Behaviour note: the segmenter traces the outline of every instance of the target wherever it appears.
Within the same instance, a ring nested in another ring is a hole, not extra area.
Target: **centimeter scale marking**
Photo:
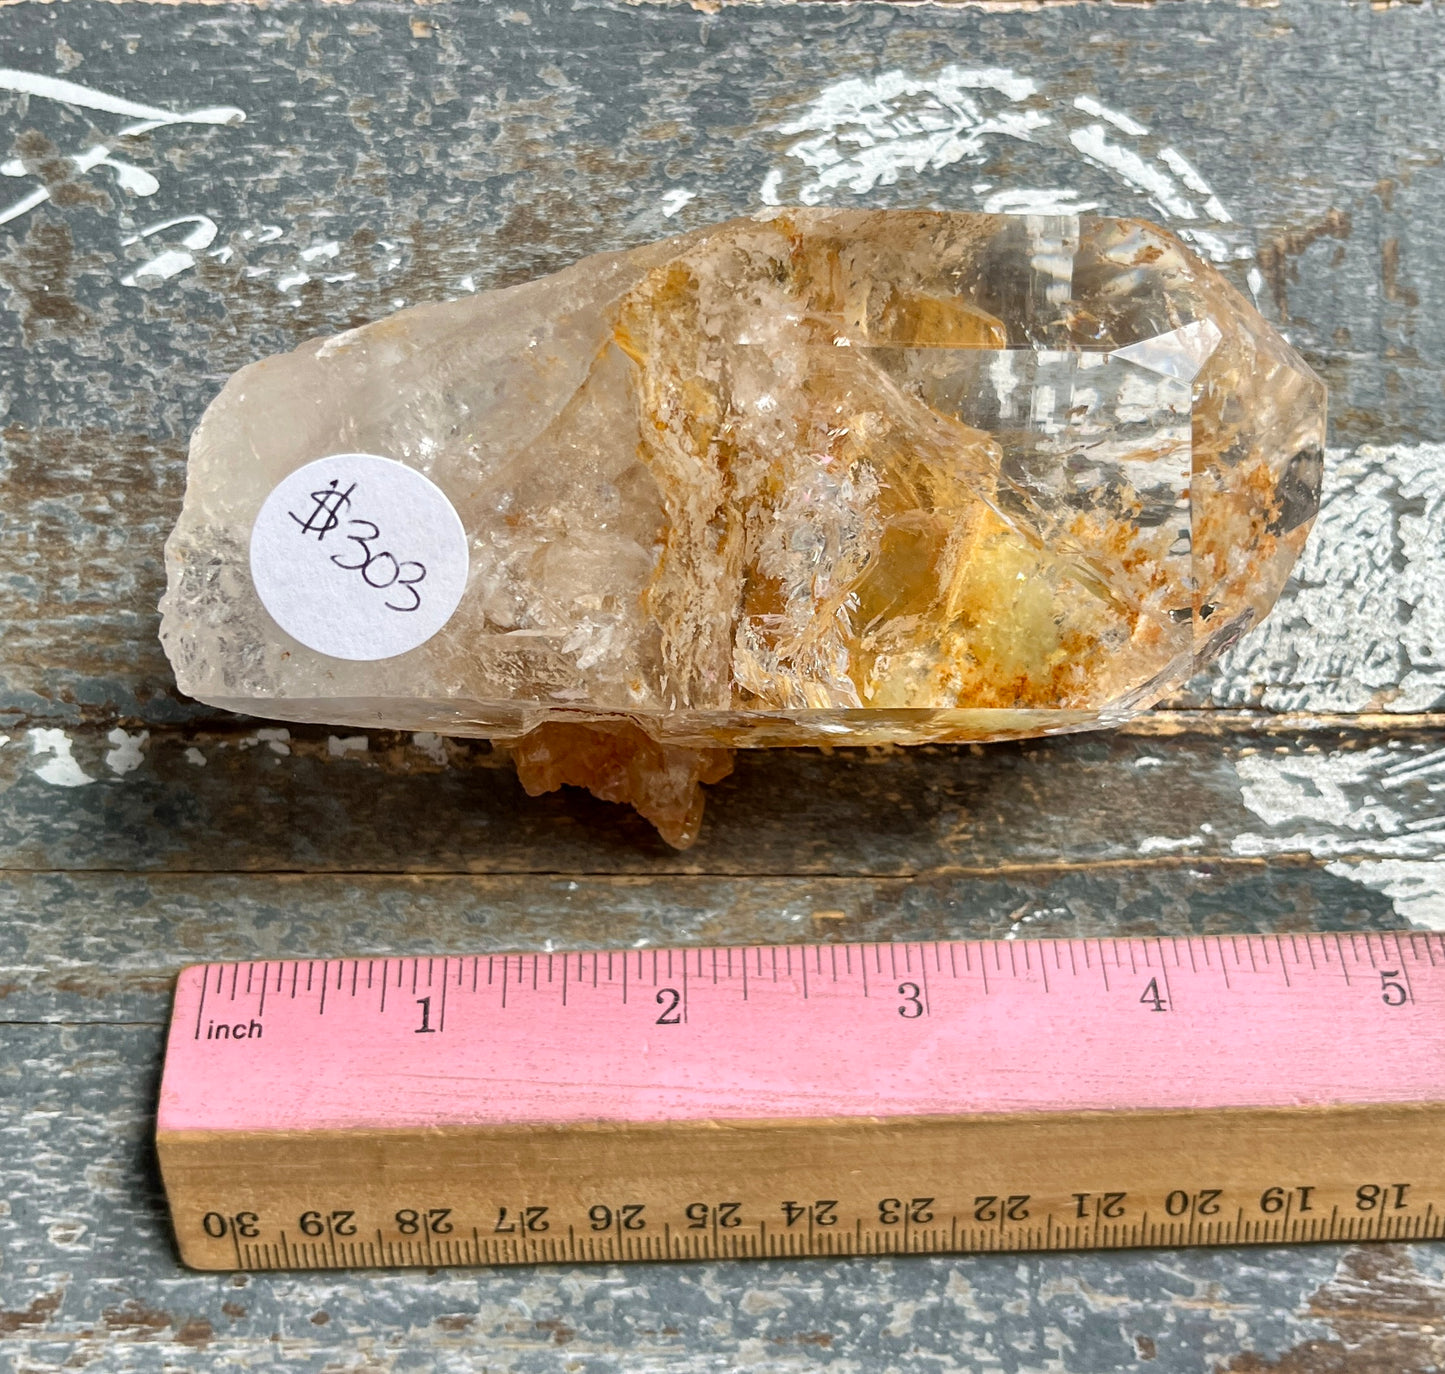
[[[158,1116],[158,1150],[183,1258],[199,1268],[250,1269],[1012,1250],[1445,1236],[1445,935],[1403,932],[1187,938],[781,946],[294,961],[193,966],[179,979]]]

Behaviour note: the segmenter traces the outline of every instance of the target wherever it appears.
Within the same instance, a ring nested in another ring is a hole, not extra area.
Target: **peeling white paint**
[[[0,67],[0,89],[53,100],[74,107],[127,116],[149,122],[154,127],[177,123],[238,124],[245,119],[245,112],[230,106],[212,107],[181,113],[111,95],[77,83],[40,74]]]
[[[1253,256],[1253,249],[1247,245],[1239,243],[1231,243],[1221,236],[1210,231],[1190,226],[1180,226],[1178,230],[1179,236],[1194,247],[1199,252],[1213,262],[1224,263]]]
[[[293,287],[305,284],[311,280],[310,274],[302,271],[296,271],[278,278],[276,285],[277,290],[284,293]]]
[[[673,188],[665,193],[661,199],[660,206],[664,217],[670,218],[676,215],[689,203],[696,198],[697,192],[684,188]]]
[[[1254,257],[1253,234],[1237,224],[1198,168],[1176,148],[1164,144],[1140,120],[1092,95],[1053,98],[1030,75],[1010,69],[951,66],[925,74],[897,69],[869,77],[847,77],[827,85],[795,114],[775,126],[780,134],[801,137],[783,147],[784,161],[768,169],[757,191],[762,205],[831,203],[912,177],[920,181],[921,203],[928,203],[942,173],[957,163],[984,166],[998,137],[1041,150],[1037,158],[1022,149],[1010,154],[1014,184],[977,180],[968,184],[985,212],[1053,215],[1097,210],[1119,214],[1141,213],[1140,198],[1207,257],[1218,263],[1247,262]],[[1090,179],[1092,195],[1055,181],[1062,152]],[[1111,174],[1124,201],[1099,196],[1095,168]],[[1025,180],[1032,161],[1049,183],[1030,186]],[[1189,196],[1201,197],[1202,211]]]
[[[328,734],[327,745],[328,755],[333,758],[342,758],[349,754],[363,754],[369,751],[369,738],[363,735],[340,737]]]
[[[218,225],[207,215],[185,215],[157,222],[121,240],[123,246],[130,246],[174,227],[189,224],[194,226],[181,238],[181,248],[164,250],[121,279],[123,285],[135,286],[147,280],[164,281],[195,265],[195,254],[209,247],[218,233]]]
[[[302,250],[299,255],[302,260],[308,262],[333,259],[340,255],[340,242],[334,239],[317,244]]]
[[[1135,137],[1140,137],[1148,134],[1148,128],[1124,113],[1111,109],[1088,95],[1080,94],[1075,97],[1073,103],[1075,107],[1096,118],[1101,118],[1123,132]]]
[[[289,729],[283,728],[264,728],[256,731],[253,735],[243,738],[239,743],[239,748],[248,749],[264,743],[273,753],[283,756],[291,754]]]
[[[134,287],[146,280],[162,281],[167,280],[195,265],[195,259],[191,254],[181,250],[165,250],[142,265],[135,273],[127,275],[121,279],[123,285]]]
[[[78,1248],[89,1251],[93,1248],[90,1244],[81,1244],[88,1228],[85,1223],[72,1219],[67,1219],[49,1224],[47,1228],[47,1239],[51,1245],[64,1249]]]
[[[994,192],[983,201],[983,208],[986,213],[1002,213],[1036,215],[1075,215],[1099,208],[1098,201],[1078,201],[1078,192],[1065,188],[1019,188]]]
[[[0,68],[0,90],[54,100],[72,107],[125,116],[137,121],[118,129],[116,138],[140,135],[164,127],[178,125],[234,125],[245,121],[245,111],[233,106],[208,107],[179,112],[114,96],[72,81],[8,68]],[[81,174],[102,166],[114,171],[119,188],[140,196],[154,195],[161,185],[152,173],[113,158],[108,144],[97,144],[70,159]],[[0,225],[14,220],[50,198],[49,188],[41,186],[0,211]],[[24,174],[25,168],[16,159],[0,165],[0,173],[11,176]]]
[[[417,749],[434,762],[440,765],[447,765],[448,757],[445,740],[439,735],[433,732],[417,732],[412,735],[412,742]]]
[[[113,747],[104,756],[105,764],[118,776],[132,772],[139,768],[144,760],[144,748],[149,739],[149,732],[145,730],[133,735],[118,727],[108,733],[107,738]]]
[[[190,745],[185,751],[184,756],[188,763],[198,767],[203,767],[207,765],[207,761],[205,756],[199,748]]]
[[[1445,709],[1445,483],[1445,444],[1434,443],[1327,452],[1320,514],[1286,591],[1269,618],[1224,657],[1210,675],[1209,696],[1219,704],[1260,706],[1271,711],[1421,711]]]
[[[888,1316],[888,1323],[884,1330],[891,1337],[899,1339],[912,1334],[913,1320],[918,1312],[925,1304],[916,1300],[896,1300],[892,1303]]]
[[[1350,753],[1246,755],[1235,762],[1244,805],[1267,825],[1266,833],[1245,831],[1235,836],[1230,845],[1235,854],[1254,858],[1283,853],[1307,853],[1316,857],[1429,858],[1445,848],[1445,748],[1416,754],[1395,746],[1378,746]],[[1393,804],[1389,794],[1410,785],[1441,794],[1441,808],[1421,818],[1418,806],[1405,811]]]
[[[1094,124],[1070,132],[1069,139],[1073,146],[1090,161],[1116,173],[1126,182],[1141,192],[1165,214],[1182,219],[1197,219],[1197,210],[1182,194],[1172,177],[1131,149],[1109,141],[1102,125]]]
[[[1034,81],[1005,68],[974,69],[951,65],[927,76],[912,76],[898,69],[870,77],[851,77],[830,84],[794,118],[777,126],[784,135],[806,135],[788,147],[787,154],[805,165],[813,175],[796,192],[802,204],[820,204],[831,190],[845,188],[861,195],[881,184],[893,184],[904,171],[938,170],[968,158],[978,158],[994,135],[1026,140],[1050,119],[1038,110],[1009,108],[1037,93]],[[1007,103],[987,110],[977,96],[985,91],[1002,95]],[[770,175],[763,184],[776,196],[781,182]]]
[[[1360,787],[1388,761],[1384,751],[1377,748],[1348,754],[1256,754],[1237,759],[1235,767],[1242,786],[1241,796],[1246,806],[1272,829],[1305,819],[1360,831],[1383,829],[1392,833],[1402,825],[1405,817],[1387,807],[1357,809],[1344,789]]]
[[[792,1305],[788,1298],[776,1291],[757,1289],[747,1289],[738,1302],[739,1309],[750,1316],[760,1316],[773,1311],[783,1311],[789,1309]]]
[[[43,781],[54,786],[75,787],[90,783],[95,780],[85,773],[73,755],[73,741],[63,730],[54,728],[38,728],[29,733],[32,755],[38,758],[48,756],[48,760],[35,768],[35,774]]]
[[[1386,859],[1353,863],[1333,862],[1325,866],[1331,874],[1358,882],[1392,899],[1398,913],[1416,926],[1439,931],[1445,930],[1445,865],[1439,862]]]
[[[1204,213],[1219,223],[1232,223],[1232,217],[1204,178],[1192,164],[1174,148],[1166,146],[1160,150],[1159,157],[1179,178],[1186,188],[1205,198]]]
[[[1162,836],[1146,837],[1139,845],[1138,852],[1142,857],[1157,854],[1182,852],[1201,848],[1205,843],[1205,838],[1202,834],[1178,838],[1171,838]]]

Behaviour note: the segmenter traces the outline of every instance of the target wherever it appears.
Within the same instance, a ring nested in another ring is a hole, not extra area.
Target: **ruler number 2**
[[[398,1231],[403,1235],[410,1236],[422,1231],[431,1234],[448,1234],[454,1229],[449,1219],[452,1208],[434,1208],[423,1211],[409,1209],[402,1209],[395,1213],[395,1221]]]

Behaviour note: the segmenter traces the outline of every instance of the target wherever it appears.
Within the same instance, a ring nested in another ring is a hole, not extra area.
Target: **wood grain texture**
[[[1443,1238],[1445,1219],[1422,1198],[1440,1195],[1445,1105],[1414,1103],[1388,1106],[1108,1112],[713,1122],[601,1123],[245,1131],[157,1130],[156,1150],[179,1249],[186,1263],[201,1270],[253,1272],[717,1258],[913,1256],[928,1253],[1025,1253],[1329,1239]],[[703,1226],[688,1226],[702,1198]],[[704,1223],[720,1213],[733,1229]]]
[[[1439,4],[1038,6],[566,4],[105,4],[5,6],[0,64],[92,93],[62,101],[0,85],[0,215],[45,192],[0,225],[0,1205],[0,1369],[398,1371],[922,1370],[1299,1374],[1436,1369],[1445,1358],[1445,1260],[1430,1246],[1239,1251],[229,1278],[179,1268],[159,1200],[149,1137],[170,978],[196,958],[763,941],[1441,926],[1445,722],[1445,388],[1445,140]],[[699,846],[673,855],[639,823],[583,796],[525,799],[502,761],[477,745],[319,729],[275,735],[179,698],[155,637],[161,543],[180,505],[188,432],[228,371],[253,358],[414,303],[522,280],[584,255],[785,201],[976,208],[1021,189],[1166,220],[1214,251],[1331,383],[1334,413],[1324,513],[1294,582],[1269,623],[1164,710],[1127,733],[970,750],[748,756],[715,794]],[[950,69],[979,74],[947,150],[913,144],[920,103],[956,91]],[[96,106],[94,92],[174,112],[234,105],[244,123],[172,123],[120,139],[131,116]],[[1174,177],[1168,205],[1123,172],[1128,154]],[[1162,160],[1165,148],[1188,160],[1217,195],[1222,219]],[[1047,117],[1026,141],[979,127],[1022,109]],[[1090,161],[1074,139],[1095,125],[1119,157]],[[101,143],[111,165],[70,160]]]
[[[1369,729],[1301,725],[1269,729],[1159,714],[1126,730],[990,746],[835,751],[743,751],[733,776],[713,788],[700,842],[682,854],[668,849],[639,817],[573,790],[528,800],[504,757],[473,741],[447,741],[445,765],[435,761],[436,742],[403,735],[332,733],[322,727],[128,733],[42,728],[17,733],[0,751],[0,861],[17,870],[69,870],[806,874],[921,876],[953,872],[989,877],[1021,868],[1327,861],[1436,860],[1445,850],[1445,730],[1429,723],[1383,736]]]

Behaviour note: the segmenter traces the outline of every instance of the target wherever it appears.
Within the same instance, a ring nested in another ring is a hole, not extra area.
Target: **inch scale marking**
[[[1445,936],[1403,932],[1282,936],[781,946],[294,961],[195,966],[179,978],[161,1093],[157,1146],[183,1258],[200,1269],[253,1269],[1008,1250],[1445,1236]]]

